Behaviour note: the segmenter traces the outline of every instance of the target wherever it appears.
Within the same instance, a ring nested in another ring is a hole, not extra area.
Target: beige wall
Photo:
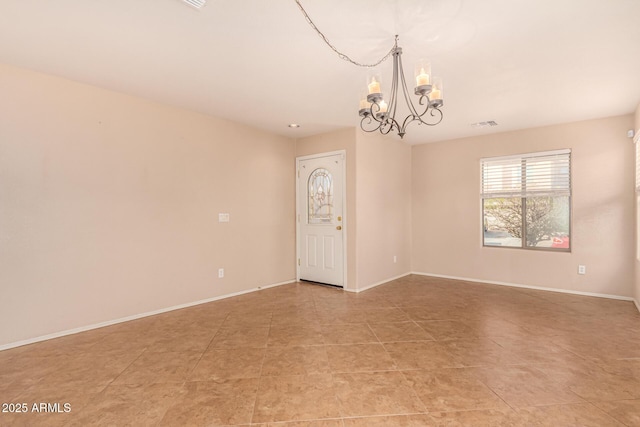
[[[632,230],[634,226],[633,165],[633,146],[626,134],[633,126],[633,115],[623,116],[414,146],[412,156],[413,184],[413,271],[455,277],[629,297],[633,295],[634,241]],[[572,253],[558,253],[482,247],[479,158],[564,148],[572,148]],[[586,264],[587,275],[577,275],[577,264]]]
[[[633,146],[625,134],[634,124],[632,115],[410,147],[392,138],[345,129],[296,141],[230,122],[37,73],[0,65],[0,342],[0,346],[135,315],[285,282],[295,278],[295,157],[338,150],[347,152],[348,290],[361,290],[410,271],[466,278],[640,298],[640,261],[634,259],[636,241],[628,231],[640,223],[633,194]],[[573,252],[569,254],[482,247],[479,190],[479,158],[561,148],[573,149]],[[217,223],[218,212],[230,212],[231,223]],[[587,265],[586,276],[576,275],[578,263]],[[635,115],[635,127],[640,131],[640,106]],[[225,278],[217,279],[217,268],[225,268]]]
[[[357,253],[358,289],[361,290],[391,279],[411,272],[411,147],[402,141],[376,133],[367,133],[357,131],[357,153],[356,166],[357,188],[356,198],[357,212]]]
[[[295,141],[225,121],[53,77],[0,65],[0,315],[0,346],[54,333],[295,279],[294,167]],[[218,212],[230,212],[230,223],[217,223]],[[225,268],[225,278],[217,279],[217,268]]]
[[[343,220],[347,230],[347,253],[346,257],[347,267],[347,282],[344,289],[351,290],[357,290],[356,253],[356,214],[357,210],[356,203],[356,149],[355,128],[349,128],[335,131],[320,135],[298,139],[296,145],[296,157],[306,156],[311,155],[335,151],[345,150],[346,154],[346,196],[347,200],[346,213]]]
[[[640,194],[636,193],[636,210],[635,214],[636,224],[636,238],[635,245],[636,243],[635,260],[635,292],[634,297],[638,308],[640,311]],[[636,134],[634,140],[636,141],[640,141],[638,135],[640,135],[640,103],[635,112],[635,125],[634,129]]]

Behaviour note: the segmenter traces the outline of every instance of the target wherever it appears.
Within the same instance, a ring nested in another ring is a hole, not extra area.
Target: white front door
[[[343,208],[344,186],[344,153],[298,158],[297,163],[298,176],[297,183],[298,257],[298,279],[344,287],[344,240],[345,224]]]

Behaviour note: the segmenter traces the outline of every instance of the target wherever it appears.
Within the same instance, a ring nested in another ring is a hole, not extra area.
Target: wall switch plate
[[[578,268],[578,274],[583,275],[587,274],[586,273],[586,266],[584,265],[579,265]]]
[[[225,269],[221,268],[219,269],[218,270],[218,278],[223,278],[224,276],[224,270]]]
[[[230,217],[229,213],[219,213],[219,222],[228,222],[230,221]]]
[[[393,260],[394,263],[397,263],[397,256],[394,255]]]

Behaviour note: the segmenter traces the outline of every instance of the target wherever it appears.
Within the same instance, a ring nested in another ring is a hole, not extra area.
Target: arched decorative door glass
[[[327,169],[319,168],[313,171],[310,176],[308,182],[308,224],[314,224],[331,223],[333,219],[333,179],[331,174]]]

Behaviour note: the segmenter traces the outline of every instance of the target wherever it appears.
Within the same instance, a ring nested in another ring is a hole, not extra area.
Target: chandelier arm
[[[380,107],[378,103],[372,103],[369,111],[366,116],[365,115],[361,121],[361,129],[367,132],[372,132],[378,130],[383,134],[388,134],[391,130],[395,128],[399,128],[398,124],[393,117],[390,117],[388,113],[382,113],[379,118],[378,115],[380,112]],[[366,123],[372,123],[372,120],[378,123],[377,127],[371,130],[367,130],[364,126],[364,122],[367,118],[370,120]],[[374,104],[377,110],[374,113]]]
[[[419,120],[420,123],[430,126],[434,126],[440,123],[443,119],[443,114],[442,110],[440,110],[439,106],[435,106],[431,104],[430,99],[428,95],[424,95],[420,97],[419,105],[425,105],[425,109],[422,113],[417,115],[416,120]],[[423,118],[428,111],[431,117],[440,116],[435,122],[429,122],[423,119]],[[422,103],[425,97],[427,101],[426,105]]]
[[[426,125],[430,126],[434,126],[439,124],[443,119],[443,112],[438,108],[432,107],[428,110],[430,111],[430,115],[433,117],[439,116],[439,118],[434,122],[428,122],[424,121],[420,116],[420,122]]]
[[[398,133],[402,138],[406,132],[406,127],[412,122],[416,120],[420,120],[420,115],[411,100],[411,97],[404,76],[404,72],[403,65],[401,57],[401,49],[399,49],[397,60],[400,79],[400,83],[402,87],[402,94],[410,112],[410,114],[405,117],[402,123],[402,126],[398,126]]]
[[[352,59],[347,55],[339,51],[318,28],[309,16],[299,0],[295,0],[301,12],[304,16],[309,25],[314,29],[319,36],[338,56],[340,58],[357,66],[361,67],[372,68],[377,66],[388,59],[394,52],[397,47],[398,36],[396,34],[394,45],[389,51],[386,55],[376,62],[372,64],[365,64],[357,62]]]
[[[408,125],[414,121],[422,121],[420,117],[420,116],[414,114],[410,114],[405,117],[405,118],[402,125],[401,132],[402,136],[406,133],[406,129]]]
[[[375,103],[371,103],[370,110],[370,115],[372,119],[379,123],[379,126],[381,126],[384,121],[383,119],[379,119],[377,116],[377,115],[380,111],[380,106],[379,104],[374,102]],[[375,113],[373,110],[373,109],[375,105],[376,109]]]
[[[401,130],[401,132],[403,135],[407,132],[405,132],[407,126],[412,122],[416,120],[421,120],[418,118],[415,117],[417,116],[409,115],[404,119]]]
[[[401,127],[395,118],[397,112],[398,100],[397,92],[398,88],[397,82],[398,80],[398,56],[401,52],[401,48],[397,48],[392,55],[394,56],[393,63],[393,73],[391,93],[389,102],[387,106],[387,111],[381,118],[382,123],[381,125],[380,132],[385,135],[391,132],[391,130],[395,129],[399,132]]]
[[[397,129],[399,132],[400,128],[399,124],[395,118],[395,117],[388,116],[387,118],[386,116],[386,123],[388,124],[390,129]]]
[[[389,113],[389,117],[393,118],[395,120],[398,99],[397,94],[398,88],[397,84],[398,78],[398,59],[402,49],[396,49],[393,55],[393,70],[392,81],[391,98],[388,109]]]
[[[364,116],[366,117],[363,117],[360,123],[360,126],[363,131],[368,132],[374,132],[379,130],[381,126],[381,122],[378,122],[376,119],[377,126],[371,129],[367,129],[365,126],[365,119],[369,119],[367,123],[368,124],[370,124],[374,122],[370,119],[373,117],[369,116]]]
[[[434,108],[430,105],[429,98],[427,95],[424,95],[420,96],[418,104],[422,107],[423,105],[424,109],[421,113],[417,111],[417,108],[415,108],[414,120],[418,120],[420,124],[425,124],[430,125],[429,123],[423,120],[424,115],[429,111],[433,109]],[[427,100],[426,105],[422,102],[425,98]],[[413,104],[412,107],[416,107]]]
[[[390,131],[394,129],[394,127],[397,127],[397,122],[396,124],[395,120],[391,119],[392,120],[388,120],[380,127],[380,131],[383,135],[387,135]]]
[[[428,95],[421,95],[418,102],[419,106],[424,107],[424,109],[422,113],[418,114],[418,117],[423,117],[431,107],[431,109],[435,108],[430,104],[430,99]],[[424,102],[425,98],[426,100],[426,105]]]
[[[419,118],[423,114],[426,113],[426,110],[421,114],[419,114],[412,101],[407,86],[404,76],[403,64],[402,63],[401,58],[399,58],[399,66],[402,79],[401,82],[402,83],[403,95],[407,104],[412,115],[414,120]],[[420,100],[423,98],[421,96]],[[428,103],[427,108],[428,110]]]

